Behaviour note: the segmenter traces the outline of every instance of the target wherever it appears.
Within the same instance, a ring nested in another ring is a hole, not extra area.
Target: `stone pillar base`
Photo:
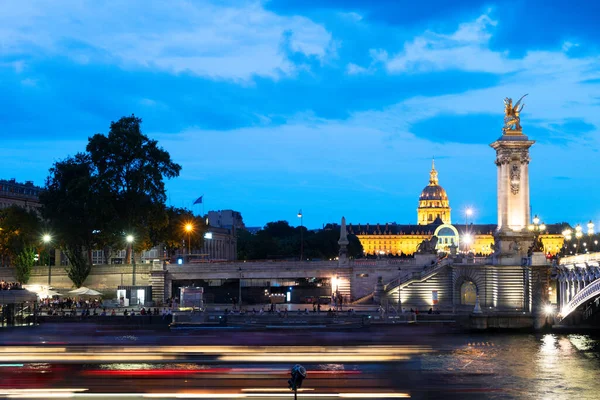
[[[493,257],[494,265],[508,265],[513,266],[518,265],[522,265],[523,259],[528,259],[528,251],[532,246],[535,236],[531,232],[527,231],[516,232],[511,230],[500,230],[494,234],[495,244],[495,250]]]

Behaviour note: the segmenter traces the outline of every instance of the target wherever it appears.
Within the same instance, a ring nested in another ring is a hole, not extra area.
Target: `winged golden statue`
[[[529,94],[526,94],[520,98],[514,106],[513,105],[512,98],[504,98],[505,112],[503,132],[505,133],[508,131],[521,131],[522,129],[520,122],[520,114],[525,104],[521,104],[521,100]]]

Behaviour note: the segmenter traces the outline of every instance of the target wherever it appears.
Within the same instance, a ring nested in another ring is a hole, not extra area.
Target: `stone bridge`
[[[583,308],[582,312],[590,314],[588,308],[595,302],[597,308],[600,298],[600,252],[585,254],[565,257],[560,260],[559,264],[554,267],[554,277],[557,281],[557,286],[558,312],[561,319],[563,320],[569,317],[578,309]]]

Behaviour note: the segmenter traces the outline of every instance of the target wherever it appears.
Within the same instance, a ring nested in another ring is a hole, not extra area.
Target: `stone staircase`
[[[429,267],[425,267],[422,271],[410,273],[392,280],[386,284],[384,284],[384,293],[388,294],[399,286],[407,286],[414,282],[420,282],[429,278],[448,265],[452,264],[453,260],[446,257]],[[352,305],[368,304],[373,303],[374,293],[371,293],[358,299],[351,303]]]
[[[336,286],[339,293],[343,295],[345,299],[349,299],[351,296],[351,281],[352,277],[351,273],[349,269],[338,270],[337,275],[338,281]]]
[[[422,271],[418,272],[414,272],[395,279],[384,285],[384,292],[388,293],[400,286],[407,286],[414,282],[420,282],[425,280],[429,278],[448,265],[452,264],[453,260],[449,258],[445,258],[430,267],[425,267]]]

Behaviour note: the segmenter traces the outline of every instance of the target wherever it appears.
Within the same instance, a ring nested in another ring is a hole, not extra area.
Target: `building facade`
[[[357,236],[361,243],[365,254],[381,256],[396,255],[413,255],[423,241],[437,237],[437,247],[439,251],[450,252],[453,245],[460,252],[469,252],[483,256],[491,255],[494,251],[494,232],[503,225],[489,224],[451,224],[451,210],[448,196],[444,188],[439,184],[438,173],[433,162],[429,182],[420,194],[418,203],[416,224],[408,224],[404,225],[395,223],[356,225],[348,223],[348,232]],[[562,234],[563,226],[559,224],[545,225],[545,231],[539,235],[543,244],[545,253],[555,255],[560,251],[564,244],[564,238]],[[516,207],[516,211],[512,211],[510,219],[506,212],[499,214],[499,224],[512,227],[528,226],[529,212],[522,207]],[[529,194],[524,188],[520,194],[521,203],[528,202]],[[511,184],[509,181],[498,191],[503,194],[513,194],[506,186]],[[501,203],[511,201],[510,208],[512,210],[514,200],[510,197],[499,199]],[[519,171],[519,175],[525,177],[528,171]],[[501,172],[500,175],[510,177],[510,172]]]
[[[41,205],[39,201],[39,194],[42,188],[34,185],[32,181],[27,181],[24,183],[20,183],[13,179],[8,180],[0,180],[0,209],[7,208],[13,206],[18,206],[26,209],[39,211]]]
[[[231,210],[220,210],[216,211],[209,211],[207,215],[208,224],[213,227],[224,228],[233,229],[231,228],[240,229],[244,229],[245,227],[241,213],[237,211]]]

